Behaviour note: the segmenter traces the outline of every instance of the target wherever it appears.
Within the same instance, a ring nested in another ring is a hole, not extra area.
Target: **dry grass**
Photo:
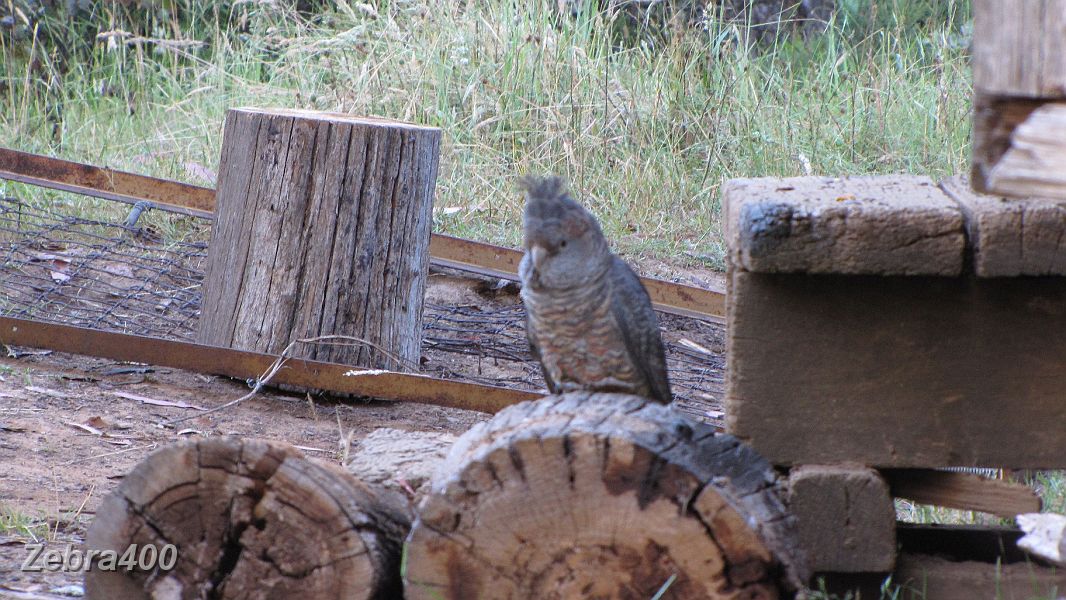
[[[961,171],[967,161],[970,101],[967,43],[968,3],[898,0],[868,3],[847,0],[826,33],[809,39],[787,38],[753,49],[744,46],[744,27],[710,18],[697,27],[666,35],[625,30],[617,15],[600,13],[560,16],[554,2],[520,3],[481,1],[448,3],[410,0],[373,5],[338,2],[335,11],[307,20],[278,2],[241,3],[229,20],[207,10],[194,21],[159,20],[140,42],[116,33],[102,37],[83,55],[65,55],[63,48],[32,48],[4,41],[0,66],[0,144],[207,185],[214,181],[224,110],[239,105],[284,106],[386,116],[439,126],[445,135],[436,206],[461,209],[438,214],[439,231],[508,244],[518,243],[520,202],[513,181],[527,171],[563,173],[602,219],[607,233],[622,251],[722,267],[723,246],[719,226],[719,186],[726,177],[907,172],[942,176]],[[98,17],[100,30],[122,19],[106,12]],[[41,194],[1,183],[0,193]],[[69,202],[60,195],[47,193],[48,202]]]

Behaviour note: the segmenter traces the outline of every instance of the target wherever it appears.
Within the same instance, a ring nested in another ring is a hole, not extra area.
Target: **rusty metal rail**
[[[213,219],[215,207],[215,190],[188,184],[7,149],[0,148],[0,178],[100,198],[125,202],[149,201],[161,209]],[[515,281],[521,253],[514,249],[433,233],[430,246],[431,260],[435,264]],[[652,278],[641,278],[656,308],[663,311],[690,317],[721,321],[725,316],[725,293]]]
[[[278,357],[268,354],[169,340],[0,316],[0,345],[25,346],[123,361],[135,362],[244,379],[258,378],[271,367]],[[411,402],[492,413],[516,403],[541,397],[538,393],[398,372],[374,370],[334,363],[288,358],[281,369],[271,378],[270,384],[282,384],[387,400]]]
[[[213,189],[106,168],[7,149],[0,148],[0,178],[23,183],[99,198],[129,203],[147,200],[162,209],[212,219],[215,207],[215,193]]]

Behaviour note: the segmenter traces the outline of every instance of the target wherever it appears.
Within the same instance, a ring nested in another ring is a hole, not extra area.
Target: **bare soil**
[[[201,416],[186,404],[209,409],[247,394],[248,383],[179,370],[123,364],[103,359],[2,346],[0,361],[0,598],[61,598],[80,595],[81,573],[20,572],[20,566],[30,553],[27,544],[42,542],[58,548],[81,544],[98,505],[134,466],[157,448],[183,439],[232,434],[284,441],[301,448],[307,455],[327,461],[346,462],[353,443],[380,427],[459,434],[490,415],[418,404],[356,399],[344,400],[269,390],[226,410]],[[536,389],[542,388],[539,370],[524,347],[520,303],[512,286],[450,272],[432,274],[426,300],[426,334],[421,371],[441,376]],[[721,325],[662,314],[662,323],[680,410],[696,418],[718,422],[724,348]],[[162,423],[185,415],[192,418],[173,427],[162,427]],[[715,273],[708,271],[701,280],[718,281]]]

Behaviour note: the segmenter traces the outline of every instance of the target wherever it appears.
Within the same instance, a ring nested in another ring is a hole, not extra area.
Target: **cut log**
[[[176,563],[169,569],[101,570],[99,561],[86,576],[86,597],[110,600],[153,597],[172,598],[399,598],[401,544],[409,523],[404,515],[380,502],[371,490],[338,467],[311,462],[289,446],[229,437],[171,445],[153,454],[135,468],[101,506],[87,534],[87,548],[121,553],[133,546],[154,545],[160,557],[168,544],[175,546]]]
[[[319,360],[398,370],[417,364],[421,343],[421,309],[428,264],[432,201],[437,171],[440,130],[393,121],[287,110],[232,109],[227,115],[218,182],[216,220],[208,255],[198,342],[278,354],[294,340],[332,334],[356,337],[360,341],[341,344],[317,344],[295,349],[292,355]]]
[[[989,187],[988,182],[991,172],[1011,145],[1011,136],[1015,129],[1044,103],[1040,100],[1021,98],[1003,98],[979,94],[974,96],[974,117],[973,128],[970,184],[977,193],[994,194]]]
[[[514,405],[462,435],[435,476],[407,543],[406,598],[651,598],[662,590],[662,598],[778,598],[804,580],[806,571],[795,537],[795,524],[782,503],[776,473],[765,460],[730,436],[716,435],[712,426],[692,422],[669,408],[627,395],[575,393]]]
[[[1019,514],[1040,511],[1041,499],[1032,488],[1023,484],[988,478],[969,473],[922,469],[908,470],[887,470],[883,473],[889,482],[893,496],[908,499],[918,503],[984,512],[1011,519]]]
[[[351,460],[345,465],[346,469],[360,480],[378,490],[386,490],[402,497],[405,503],[417,504],[428,490],[430,480],[434,472],[446,458],[449,450],[456,440],[457,436],[443,432],[406,431],[389,428],[379,428],[361,440],[353,450]]]

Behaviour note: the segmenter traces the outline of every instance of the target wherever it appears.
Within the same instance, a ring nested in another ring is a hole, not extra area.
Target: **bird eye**
[[[567,246],[567,242],[566,240],[562,240],[561,242],[560,240],[560,247],[565,247]]]

